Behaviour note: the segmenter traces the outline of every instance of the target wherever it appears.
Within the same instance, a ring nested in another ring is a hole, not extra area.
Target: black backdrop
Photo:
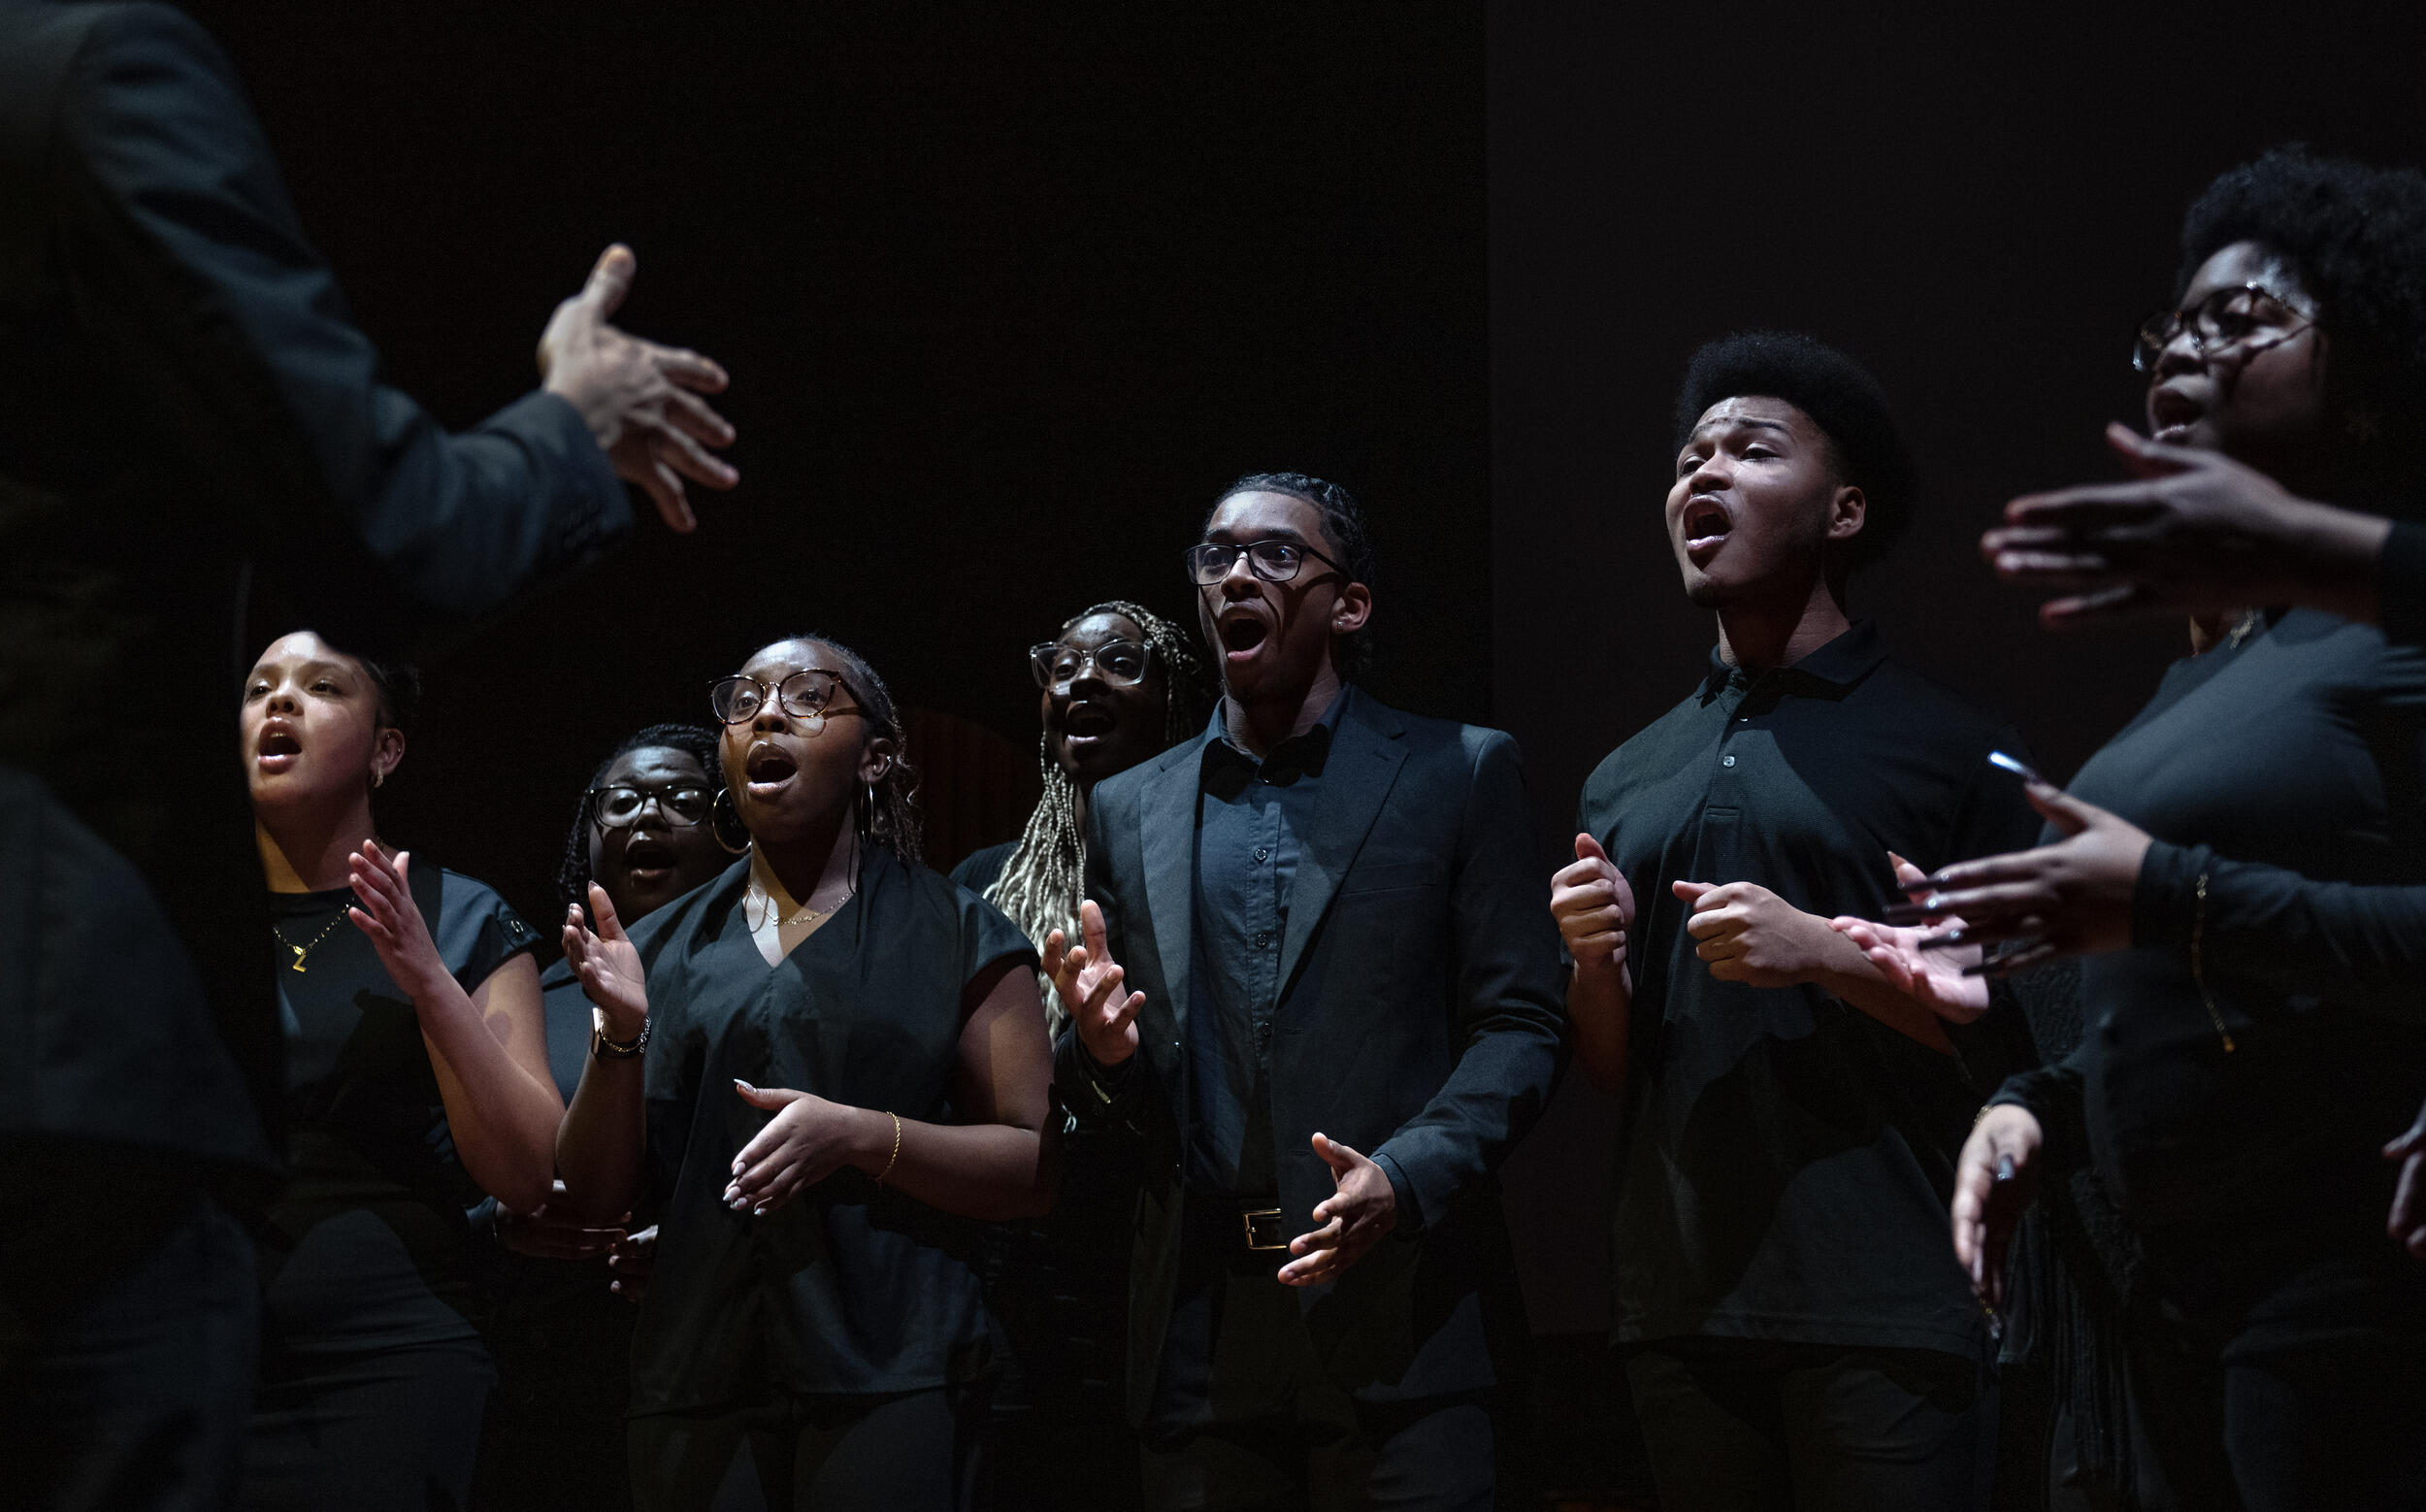
[[[2385,160],[2426,161],[2419,8],[2012,7],[1909,22],[1906,8],[1506,5],[1031,8],[1023,15],[884,5],[384,7],[196,0],[248,81],[305,216],[404,388],[462,424],[526,388],[537,329],[608,239],[631,240],[642,259],[631,327],[710,350],[732,369],[743,490],[705,502],[695,541],[647,528],[641,546],[431,663],[428,712],[385,822],[541,915],[573,798],[601,747],[639,722],[700,711],[703,682],[772,633],[812,624],[862,646],[909,701],[1030,740],[1034,713],[1018,652],[1080,604],[1116,593],[1185,612],[1174,558],[1215,489],[1237,471],[1294,465],[1357,485],[1376,513],[1385,696],[1513,729],[1527,748],[1547,857],[1593,760],[1683,694],[1712,633],[1681,601],[1657,523],[1673,380],[1695,341],[1740,324],[1799,324],[1863,354],[1899,399],[1931,486],[1912,536],[1856,592],[1909,658],[2016,718],[2052,772],[2066,773],[2131,712],[2180,641],[2172,626],[2053,640],[1978,567],[1971,541],[2007,495],[2106,472],[2099,424],[2137,412],[2128,331],[2170,291],[2180,211],[2213,172],[2288,137]],[[1607,1108],[1573,1091],[1511,1174],[1538,1330],[1596,1327]]]

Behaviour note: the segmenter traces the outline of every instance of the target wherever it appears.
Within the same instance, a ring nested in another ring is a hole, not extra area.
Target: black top
[[[1923,869],[2030,844],[2040,825],[2015,779],[1985,762],[1990,749],[2021,754],[2014,730],[1887,657],[1864,621],[1792,666],[1753,678],[1713,656],[1703,687],[1605,759],[1585,786],[1577,827],[1597,837],[1630,882],[1638,915],[1628,953],[1634,977],[1623,1136],[1615,1211],[1616,1336],[1628,1341],[1695,1334],[1977,1354],[1983,1346],[1983,1317],[1947,1239],[1953,1162],[1981,1098],[2001,1073],[1997,1013],[1954,1034],[1962,1061],[1929,1050],[1814,985],[1766,989],[1714,979],[1696,954],[1671,881],[1755,882],[1807,913],[1871,916],[1899,898],[1885,852],[1891,849]]]
[[[344,914],[353,895],[341,891],[269,896],[276,937],[263,941],[285,1027],[291,1137],[289,1181],[270,1213],[266,1312],[273,1338],[289,1351],[339,1351],[403,1346],[472,1337],[466,1319],[466,1209],[482,1196],[456,1155],[432,1064],[412,1005],[382,968],[368,938]],[[469,994],[509,960],[536,947],[535,935],[491,889],[475,880],[432,866],[413,870],[411,890],[448,970]]]
[[[349,651],[394,656],[429,628],[460,625],[631,528],[631,509],[610,465],[571,404],[535,392],[459,436],[379,380],[378,358],[301,227],[232,68],[193,19],[169,7],[0,2],[0,766],[34,773],[85,833],[32,834],[8,820],[14,795],[0,783],[0,908],[42,887],[45,906],[87,907],[148,937],[121,950],[148,963],[140,981],[82,950],[56,968],[37,957],[48,931],[0,933],[0,1134],[127,1142],[210,1161],[267,1165],[268,1152],[234,1070],[264,1111],[279,1108],[280,1034],[259,949],[268,923],[246,787],[227,740],[259,627],[311,625]],[[147,740],[91,739],[93,701],[142,688]],[[60,877],[104,846],[115,852],[115,873],[76,888]],[[202,1065],[214,1026],[236,1065],[213,1075]],[[148,957],[182,953],[182,968],[150,970]],[[89,1008],[111,1003],[105,1034]]]
[[[2395,644],[2426,645],[2426,524],[2403,520],[2394,522],[2379,556],[2377,578],[2379,604],[2378,615],[2385,637]]]
[[[2395,1171],[2376,1151],[2411,1120],[2426,1083],[2426,1019],[2419,1014],[2417,900],[2426,882],[2426,651],[2388,646],[2379,631],[2295,609],[2258,634],[2175,664],[2148,706],[2083,768],[2070,790],[2153,835],[2135,903],[2135,948],[2083,963],[2087,1034],[2063,1067],[2032,1078],[2036,1103],[2060,1126],[2075,1099],[2100,1177],[2143,1233],[2169,1294],[2193,1316],[2242,1329],[2242,1347],[2257,1348],[2394,1319],[2420,1327],[2426,1283],[2382,1233]],[[2191,970],[2194,934],[2208,981],[2205,999]]]
[[[1336,721],[1350,693],[1343,692],[1312,729],[1277,743],[1262,762],[1228,738],[1223,707],[1217,707],[1200,743],[1200,785],[1197,820],[1194,952],[1190,967],[1193,1011],[1186,1026],[1193,1112],[1187,1160],[1189,1187],[1205,1195],[1277,1200],[1269,1102],[1270,1052],[1280,989],[1279,961],[1304,833],[1316,809]]]
[[[999,880],[1010,858],[1016,852],[1019,841],[1011,840],[981,848],[970,853],[952,869],[949,878],[956,884],[982,895]]]
[[[657,1258],[635,1338],[635,1412],[645,1413],[717,1405],[768,1392],[869,1394],[920,1390],[967,1375],[986,1331],[969,1257],[975,1230],[846,1167],[764,1218],[729,1210],[719,1199],[737,1153],[771,1117],[738,1100],[734,1078],[938,1124],[960,1121],[953,1098],[966,987],[1005,957],[1034,964],[1035,951],[1000,910],[934,872],[874,850],[864,862],[858,892],[778,965],[769,967],[743,918],[748,862],[651,915],[634,932],[645,958],[653,1029],[646,1064],[647,1199],[661,1222]]]

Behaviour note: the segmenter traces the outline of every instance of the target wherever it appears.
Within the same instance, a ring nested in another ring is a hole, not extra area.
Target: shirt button
[[[1268,947],[1270,940],[1270,931],[1259,931],[1255,937],[1255,946],[1260,949]]]
[[[1254,853],[1255,859],[1259,864],[1267,860],[1269,852],[1267,847],[1259,846]]]
[[[1733,754],[1722,755],[1721,764],[1723,767],[1732,768],[1736,763],[1736,758]]]

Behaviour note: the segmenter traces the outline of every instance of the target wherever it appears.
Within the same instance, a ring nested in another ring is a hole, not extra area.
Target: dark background
[[[694,541],[646,526],[641,545],[429,664],[430,701],[385,826],[541,915],[574,797],[603,749],[638,723],[704,712],[703,684],[778,632],[814,625],[865,650],[902,697],[1028,760],[1035,712],[1019,653],[1090,600],[1117,595],[1190,613],[1175,560],[1220,485],[1242,471],[1298,467],[1356,486],[1374,514],[1384,696],[1516,731],[1527,752],[1548,870],[1590,766],[1691,686],[1714,630],[1682,601],[1659,527],[1674,381],[1697,341],[1747,324],[1799,325],[1854,349],[1896,396],[1929,485],[1911,536],[1854,593],[1909,660],[2013,717],[2060,778],[2129,716],[2182,640],[2174,625],[2054,639],[1977,563],[1976,534],[2012,493],[2109,475],[2100,425],[2138,415],[2130,330],[2173,292],[2180,214],[2213,174],[2283,139],[2385,161],[2426,162],[2420,7],[2023,7],[1847,12],[1767,2],[1671,8],[1587,5],[1033,8],[1021,15],[890,5],[375,7],[195,3],[247,78],[303,213],[403,388],[464,424],[528,387],[533,339],[606,241],[628,239],[641,256],[629,328],[709,350],[732,370],[742,490],[705,502]],[[1608,1109],[1575,1082],[1508,1173],[1536,1331],[1573,1335],[1599,1328]]]

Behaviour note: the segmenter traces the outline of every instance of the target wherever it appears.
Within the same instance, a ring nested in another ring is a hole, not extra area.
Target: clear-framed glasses
[[[724,724],[740,724],[756,718],[771,698],[787,716],[805,722],[811,735],[821,733],[827,718],[859,711],[854,707],[833,708],[836,692],[848,689],[839,674],[823,669],[807,669],[792,674],[773,686],[743,674],[717,679],[710,686],[711,709]]]
[[[1126,639],[1111,640],[1091,650],[1058,641],[1040,643],[1031,648],[1029,654],[1033,674],[1039,687],[1051,691],[1066,689],[1092,670],[1100,680],[1113,687],[1134,686],[1142,680],[1149,667],[1150,653],[1148,646]]]
[[[2216,290],[2190,308],[2152,313],[2138,329],[2132,359],[2134,370],[2152,374],[2167,346],[2186,331],[2203,356],[2237,347],[2245,357],[2287,341],[2316,321],[2297,309],[2285,298],[2254,282]]]
[[[1230,571],[1243,552],[1253,575],[1265,581],[1286,582],[1295,578],[1308,556],[1320,561],[1345,576],[1347,570],[1322,552],[1301,542],[1271,539],[1244,543],[1204,542],[1189,548],[1183,555],[1192,581],[1200,587],[1218,584]]]
[[[695,783],[672,783],[655,785],[618,784],[591,788],[587,795],[593,821],[601,830],[636,828],[651,804],[670,827],[694,827],[709,817],[714,796]]]

